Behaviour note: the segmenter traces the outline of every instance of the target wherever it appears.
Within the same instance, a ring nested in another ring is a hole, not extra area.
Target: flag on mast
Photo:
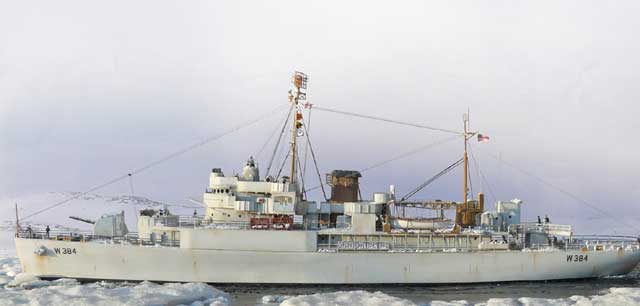
[[[480,142],[484,142],[482,143],[489,142],[490,137],[486,135],[480,134],[478,134],[477,137],[477,141]]]

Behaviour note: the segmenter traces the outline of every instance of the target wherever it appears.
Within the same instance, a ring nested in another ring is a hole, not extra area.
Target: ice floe
[[[280,306],[619,306],[640,306],[640,288],[610,288],[599,295],[584,297],[586,296],[573,296],[566,298],[553,299],[521,297],[523,298],[493,298],[485,302],[475,303],[471,303],[463,300],[457,301],[434,301],[424,304],[417,304],[412,301],[395,297],[379,292],[356,291],[323,293],[290,297],[283,297]],[[280,299],[276,296],[264,296],[263,303],[267,304],[269,303],[280,302]]]
[[[231,299],[228,294],[202,283],[188,283],[184,284],[170,283],[161,285],[149,282],[145,282],[133,284],[121,283],[120,284],[100,282],[85,284],[81,284],[74,280],[63,279],[53,281],[31,280],[21,283],[15,288],[8,288],[0,291],[0,306],[11,305],[60,305],[71,306],[90,305],[94,306],[109,305],[187,305],[198,306],[202,305],[221,306],[231,304]]]
[[[0,258],[0,287],[5,285],[12,281],[15,277],[17,275],[21,272],[19,261],[17,258]]]
[[[339,292],[313,294],[309,295],[302,295],[288,298],[281,302],[279,306],[349,306],[356,305],[379,306],[412,306],[417,305],[411,301],[387,295],[381,292],[353,291],[337,291]]]
[[[184,284],[170,283],[160,285],[150,282],[128,283],[99,282],[82,284],[74,279],[60,279],[52,281],[41,280],[28,274],[20,273],[21,269],[17,258],[0,258],[0,306],[19,305],[43,306],[48,305],[80,306],[147,305],[173,305],[208,306],[222,306],[231,305],[232,299],[228,294],[203,283],[188,283]]]

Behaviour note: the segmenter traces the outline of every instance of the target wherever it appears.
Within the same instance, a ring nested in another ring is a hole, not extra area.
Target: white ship
[[[484,195],[480,192],[475,199],[469,198],[467,144],[477,133],[468,131],[466,117],[464,131],[458,133],[466,146],[463,157],[433,178],[439,177],[460,164],[464,169],[462,201],[408,200],[429,183],[431,179],[406,196],[397,197],[391,185],[389,191],[374,193],[369,201],[361,198],[359,186],[360,172],[336,170],[327,175],[327,183],[332,189],[327,201],[307,201],[297,138],[305,138],[310,145],[303,114],[306,83],[306,74],[296,73],[294,79],[295,89],[290,93],[291,142],[288,155],[290,176],[281,176],[285,163],[278,172],[262,178],[256,163],[251,157],[239,175],[226,175],[219,167],[212,170],[202,202],[205,209],[204,215],[177,216],[167,208],[145,209],[139,211],[137,233],[129,233],[122,214],[106,216],[94,221],[75,218],[95,225],[92,233],[64,233],[17,227],[15,241],[23,272],[43,278],[64,278],[172,282],[317,284],[462,283],[556,280],[600,277],[629,273],[640,261],[640,247],[635,237],[577,236],[570,225],[551,224],[547,219],[532,223],[520,222],[522,201],[516,200],[496,203],[496,211],[485,211]]]

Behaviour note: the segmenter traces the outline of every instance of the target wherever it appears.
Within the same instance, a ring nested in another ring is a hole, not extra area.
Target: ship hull
[[[550,251],[546,252],[498,251],[435,253],[365,252],[298,252],[242,251],[200,249],[189,249],[174,247],[152,247],[16,238],[17,251],[24,272],[44,278],[73,278],[86,279],[173,282],[314,284],[376,284],[395,283],[418,284],[500,282],[513,281],[534,281],[587,278],[625,274],[631,271],[640,261],[640,252],[627,250],[582,252],[578,251]],[[43,248],[47,250],[45,254],[37,255],[34,251]]]

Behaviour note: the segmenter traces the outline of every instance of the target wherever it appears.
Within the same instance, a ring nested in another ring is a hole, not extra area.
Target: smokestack
[[[331,195],[330,202],[333,203],[356,202],[359,200],[359,178],[363,176],[358,171],[350,170],[335,170],[327,175],[327,182],[331,187]]]

